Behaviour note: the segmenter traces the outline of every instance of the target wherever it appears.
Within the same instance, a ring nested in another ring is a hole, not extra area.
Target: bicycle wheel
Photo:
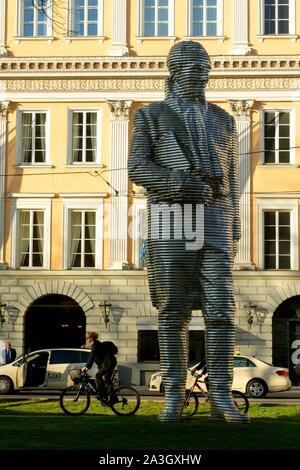
[[[140,398],[139,394],[135,389],[130,386],[122,386],[114,391],[116,392],[111,395],[111,401],[110,405],[112,410],[116,415],[123,416],[127,416],[132,415],[139,409],[140,405]]]
[[[233,390],[232,393],[234,401],[236,408],[238,408],[241,413],[246,414],[247,414],[249,407],[249,402],[247,397],[246,396],[246,395],[239,391]]]
[[[64,413],[70,415],[75,416],[79,416],[85,413],[88,409],[90,405],[90,395],[86,392],[84,388],[81,388],[79,384],[78,386],[71,386],[62,391],[60,398],[60,406]]]
[[[183,409],[182,414],[183,417],[188,417],[192,416],[196,413],[198,408],[199,402],[197,395],[193,392],[191,393],[187,389],[186,394],[186,398],[185,400]]]

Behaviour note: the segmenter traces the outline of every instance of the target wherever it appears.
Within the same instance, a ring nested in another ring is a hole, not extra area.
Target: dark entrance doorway
[[[51,294],[42,297],[35,301],[28,309],[25,316],[25,352],[29,349],[32,351],[39,349],[50,348],[73,347],[80,347],[85,344],[86,326],[86,320],[84,312],[77,302],[69,297],[63,295]]]
[[[300,296],[296,296],[286,300],[274,311],[272,328],[273,336],[273,366],[280,366],[289,368],[289,372],[290,378],[293,384],[300,384],[300,365],[293,364],[292,359],[293,352],[296,350],[292,348],[292,346],[295,340],[300,340]]]

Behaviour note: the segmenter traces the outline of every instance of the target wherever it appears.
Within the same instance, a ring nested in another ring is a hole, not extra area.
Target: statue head
[[[167,64],[170,74],[168,81],[170,91],[183,96],[189,96],[194,97],[203,95],[209,78],[209,72],[211,68],[211,64],[210,59],[204,47],[200,43],[192,41],[181,41],[172,47],[167,58]]]

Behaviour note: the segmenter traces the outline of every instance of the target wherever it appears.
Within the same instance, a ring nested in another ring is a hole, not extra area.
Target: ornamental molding
[[[0,57],[0,72],[2,76],[16,75],[37,76],[43,76],[60,75],[69,76],[82,75],[95,76],[116,74],[124,76],[150,74],[164,76],[168,74],[166,63],[166,57],[102,57],[51,57],[34,57],[14,58]],[[300,75],[300,55],[292,56],[245,56],[227,55],[225,56],[211,56],[211,60],[212,68],[211,75],[215,76],[227,74],[242,75],[248,74],[257,76],[269,74]]]
[[[9,107],[9,101],[0,101],[0,121],[2,122],[7,120]]]
[[[111,79],[69,79],[6,79],[0,80],[0,92],[9,93],[19,92],[30,93],[38,93],[43,92],[47,93],[56,92],[113,92],[124,91],[128,92],[153,91],[163,92],[165,80],[160,78],[131,78],[125,79],[121,78]],[[285,78],[281,77],[255,78],[235,78],[221,77],[219,78],[210,78],[207,89],[209,91],[226,91],[247,90],[249,91],[300,90],[300,78]]]
[[[230,100],[229,103],[232,111],[235,118],[243,120],[245,119],[248,120],[250,119],[251,112],[254,104],[254,100]]]
[[[128,121],[129,119],[129,113],[132,103],[132,101],[123,101],[125,100],[116,101],[108,100],[107,102],[110,110],[111,112],[111,117],[112,121]]]

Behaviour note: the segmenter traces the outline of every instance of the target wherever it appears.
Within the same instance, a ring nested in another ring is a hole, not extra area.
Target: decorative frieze
[[[163,91],[165,80],[164,78],[130,78],[126,79],[122,78],[116,79],[105,78],[101,79],[39,79],[4,79],[0,81],[0,92],[30,92],[34,93],[45,92],[95,92],[99,91],[114,92],[122,91],[126,92],[145,91]],[[221,78],[211,78],[207,88],[208,91],[232,91],[255,90],[259,91],[282,90],[300,90],[300,78],[285,78],[281,77],[263,78]]]
[[[147,56],[137,57],[87,57],[13,57],[0,59],[0,67],[1,75],[29,75],[44,76],[61,74],[66,75],[86,75],[91,76],[108,75],[112,73],[122,75],[122,76],[132,74],[145,75],[161,73],[167,74],[166,57],[151,57]],[[248,56],[225,55],[221,56],[211,56],[211,63],[212,67],[211,76],[221,75],[227,73],[250,75],[260,76],[270,71],[281,74],[284,72],[287,74],[299,75],[300,71],[300,55],[290,56],[273,55],[271,56],[258,56],[254,55]]]

